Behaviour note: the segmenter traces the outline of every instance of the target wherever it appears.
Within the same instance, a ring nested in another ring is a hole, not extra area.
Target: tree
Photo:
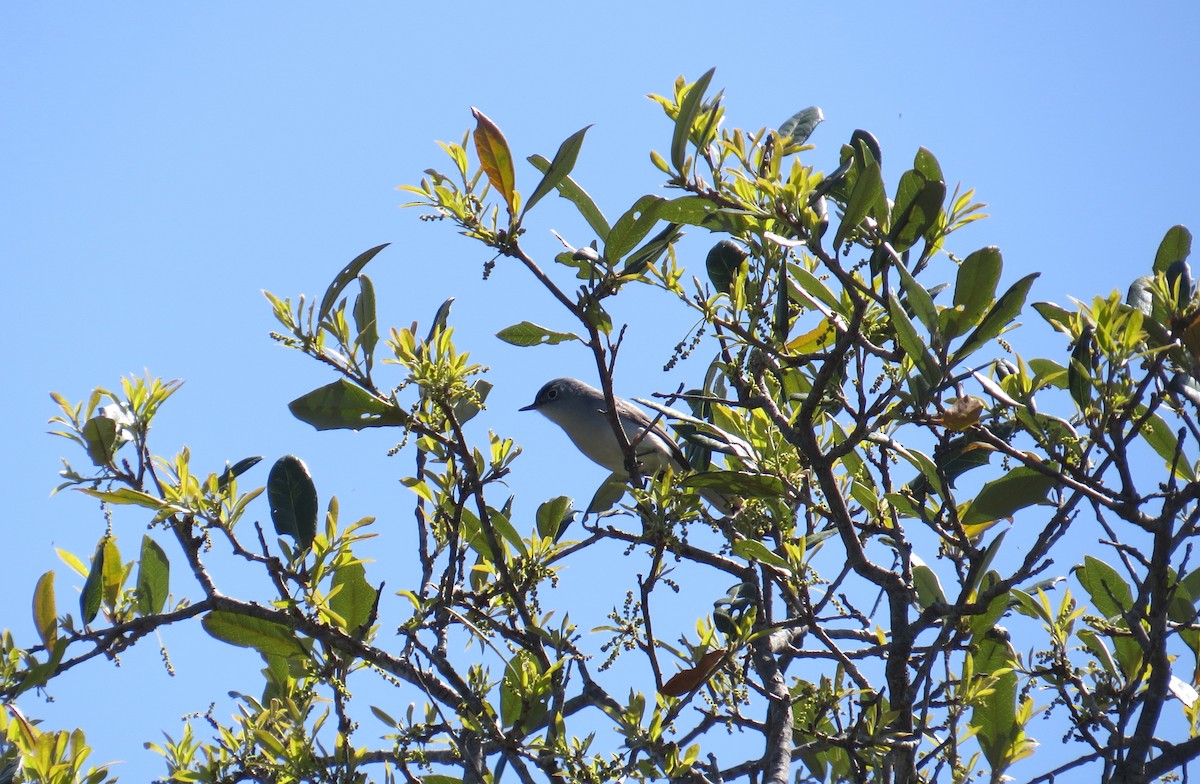
[[[1008,342],[1037,274],[1005,284],[1000,250],[988,246],[959,257],[946,248],[951,234],[983,216],[970,191],[950,193],[935,155],[921,148],[888,197],[875,138],[857,130],[829,175],[805,165],[806,139],[823,117],[811,106],[771,130],[724,130],[721,98],[708,96],[712,71],[656,99],[673,123],[667,154],[651,153],[669,195],[642,195],[612,223],[571,176],[587,128],[567,138],[552,159],[529,157],[541,177],[523,197],[508,140],[481,111],[461,143],[442,144],[452,166],[408,187],[418,207],[486,247],[494,263],[519,264],[562,305],[569,329],[519,322],[498,335],[513,345],[572,344],[590,352],[610,412],[624,333],[608,313],[612,300],[636,286],[695,310],[697,329],[680,340],[679,355],[712,351],[703,383],[641,402],[686,444],[689,469],[647,475],[613,416],[626,463],[581,511],[567,497],[515,500],[502,484],[520,450],[501,433],[476,441],[465,426],[483,412],[491,385],[454,339],[448,301],[427,326],[380,330],[367,266],[384,246],[365,251],[339,272],[319,303],[269,296],[284,344],[328,366],[333,381],[292,401],[291,412],[318,429],[396,427],[411,458],[417,579],[399,590],[412,609],[405,618],[380,617],[383,575],[356,555],[374,521],[342,522],[335,498],[322,513],[303,461],[288,455],[272,465],[264,488],[243,489],[259,457],[206,476],[191,473],[188,454],[155,456],[148,432],[178,383],[135,377],[76,404],[58,395],[60,432],[86,452],[89,469],[65,468],[63,484],[112,504],[144,508],[151,530],[128,562],[107,526],[90,561],[70,560],[83,583],[78,613],[59,611],[53,571],[34,587],[33,611],[40,642],[21,647],[7,631],[0,642],[0,781],[105,781],[107,770],[87,768],[84,734],[40,728],[18,708],[18,698],[98,656],[114,656],[166,624],[200,623],[216,640],[257,650],[265,661],[261,690],[203,740],[191,724],[157,748],[173,781],[486,781],[490,780],[883,781],[1050,780],[1079,768],[1110,782],[1147,781],[1181,771],[1200,754],[1195,686],[1200,665],[1200,573],[1191,566],[1199,505],[1200,308],[1187,262],[1191,235],[1175,226],[1129,291],[1066,307],[1037,302],[1031,308],[1071,342],[1062,360],[1021,357]],[[615,543],[637,567],[625,601],[599,630],[578,630],[547,596],[562,566]],[[597,239],[539,262],[521,244],[533,207],[555,193],[575,208]],[[712,587],[712,609],[679,641],[654,633],[678,580]],[[209,568],[216,560],[241,562],[269,577],[272,596],[229,596]],[[716,234],[701,280],[681,266],[675,245],[686,229]],[[1067,744],[1045,765],[1036,755],[1031,720],[1042,713]],[[277,539],[241,520],[265,488]],[[620,675],[613,662],[632,663],[656,688],[649,695]],[[1055,562],[1070,541],[1090,543],[1076,563]],[[378,739],[357,726],[370,712],[389,729]],[[702,501],[701,491],[733,499],[727,515]]]

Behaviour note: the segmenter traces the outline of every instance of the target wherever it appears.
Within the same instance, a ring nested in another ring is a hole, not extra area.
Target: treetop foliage
[[[320,300],[267,295],[280,326],[275,340],[327,366],[332,381],[291,401],[290,412],[316,429],[395,428],[414,518],[411,582],[383,587],[398,570],[363,557],[376,520],[342,521],[336,496],[323,506],[302,458],[284,455],[266,471],[250,456],[211,474],[192,469],[189,453],[156,454],[149,432],[180,382],[132,377],[77,404],[58,394],[57,432],[79,449],[59,486],[144,512],[146,529],[136,546],[105,519],[91,560],[60,551],[81,589],[78,608],[59,603],[60,579],[49,570],[32,590],[36,641],[0,635],[0,781],[103,782],[112,772],[88,765],[84,732],[48,729],[29,717],[61,674],[142,643],[161,627],[199,623],[212,638],[262,655],[262,681],[240,695],[236,715],[192,720],[157,744],[169,781],[491,782],[662,780],[697,782],[1054,780],[1076,774],[1122,783],[1179,774],[1200,752],[1196,685],[1200,666],[1200,577],[1191,548],[1200,515],[1200,302],[1188,265],[1190,232],[1176,225],[1127,291],[1063,305],[1029,301],[1037,275],[1007,273],[998,247],[951,251],[952,234],[984,216],[972,190],[951,189],[933,152],[920,148],[892,189],[883,182],[881,145],[868,131],[855,131],[828,174],[815,168],[809,138],[824,117],[812,106],[765,130],[729,129],[711,71],[653,99],[669,118],[670,139],[650,156],[664,189],[636,198],[612,221],[572,176],[589,128],[571,134],[552,157],[517,158],[499,126],[479,110],[461,142],[440,143],[450,163],[403,188],[431,221],[447,223],[485,248],[486,266],[514,264],[561,305],[561,320],[548,328],[524,319],[496,335],[511,345],[588,353],[626,463],[582,506],[548,485],[539,499],[514,498],[505,483],[521,455],[512,437],[466,425],[489,420],[487,370],[456,343],[449,300],[424,328],[379,325],[375,287],[365,270],[385,246],[368,249],[339,271]],[[668,367],[689,356],[708,361],[692,383],[638,402],[685,447],[690,469],[649,474],[615,415],[625,327],[609,315],[612,302],[634,286],[695,316]],[[606,619],[576,627],[570,596],[555,591],[564,566],[618,552],[631,567]],[[573,208],[593,237],[543,260],[526,247],[538,205],[555,196]],[[1061,357],[1025,357],[1012,344],[1018,319],[1039,317],[1067,338]],[[660,636],[680,584],[710,592],[711,607],[677,639]],[[211,564],[238,561],[268,578],[269,594],[237,597],[224,589]],[[702,266],[684,267],[679,239],[708,232],[713,242]],[[381,611],[384,595],[406,601],[401,617]],[[734,500],[727,513],[706,504],[702,492]]]

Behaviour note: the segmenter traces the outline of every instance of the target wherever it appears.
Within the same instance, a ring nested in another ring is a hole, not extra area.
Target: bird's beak
[[[522,411],[527,411],[536,410],[538,406],[536,402],[523,407],[522,407],[517,410]]]

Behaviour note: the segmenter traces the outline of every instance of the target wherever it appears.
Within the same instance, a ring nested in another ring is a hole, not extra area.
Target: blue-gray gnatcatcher
[[[538,392],[533,403],[520,409],[538,411],[562,428],[578,449],[591,460],[619,475],[626,475],[625,457],[607,414],[603,392],[584,382],[571,378],[557,378],[546,383]],[[680,449],[661,425],[657,424],[643,411],[622,398],[615,398],[619,420],[639,462],[647,474],[654,474],[669,466],[677,470],[688,469],[687,460]],[[723,514],[729,511],[729,501],[715,493],[701,491],[702,495]]]

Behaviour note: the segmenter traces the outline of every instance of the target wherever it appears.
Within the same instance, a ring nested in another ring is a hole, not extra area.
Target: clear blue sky
[[[260,290],[319,296],[329,278],[356,253],[387,240],[394,245],[371,265],[385,322],[426,324],[441,300],[454,295],[459,343],[492,369],[493,403],[480,424],[516,438],[526,449],[511,480],[529,514],[537,501],[563,493],[586,499],[603,476],[541,418],[515,413],[551,375],[588,375],[588,359],[580,348],[514,350],[491,336],[520,319],[569,327],[519,270],[502,265],[487,284],[479,280],[485,253],[444,226],[419,223],[394,188],[445,162],[433,140],[460,138],[476,105],[502,126],[519,160],[534,152],[550,155],[570,132],[592,123],[576,176],[611,216],[658,183],[647,152],[669,145],[670,125],[644,94],[670,91],[673,78],[718,66],[714,84],[727,90],[727,124],[756,129],[816,103],[828,118],[813,136],[812,162],[828,171],[853,128],[867,128],[880,139],[890,185],[922,145],[936,153],[949,180],[976,188],[992,217],[957,236],[955,253],[994,243],[1004,250],[1006,281],[1041,270],[1032,298],[1061,301],[1107,293],[1147,270],[1163,231],[1179,222],[1200,230],[1200,160],[1193,149],[1200,120],[1200,12],[1193,4],[948,3],[758,6],[618,2],[552,8],[551,4],[311,3],[7,3],[0,6],[0,252],[8,340],[3,374],[10,446],[0,456],[3,514],[0,624],[33,641],[28,601],[36,578],[48,568],[59,574],[60,609],[72,604],[76,579],[54,554],[55,545],[87,557],[103,530],[96,505],[72,494],[47,497],[70,445],[46,435],[51,389],[76,399],[131,372],[187,379],[154,433],[161,453],[189,445],[198,471],[249,455],[301,454],[315,476],[323,499],[336,492],[346,518],[377,514],[382,529],[402,532],[412,522],[409,500],[396,482],[412,461],[386,458],[384,433],[318,435],[289,416],[286,402],[329,379],[318,367],[267,339],[273,322]],[[255,655],[218,645],[193,626],[163,635],[179,675],[167,678],[152,647],[129,652],[119,668],[97,662],[55,684],[53,706],[28,698],[22,707],[56,726],[82,725],[97,748],[94,761],[120,760],[123,781],[143,781],[163,771],[158,757],[140,747],[233,688],[254,692]],[[684,364],[668,377],[658,371],[688,319],[636,322],[617,388],[630,397],[698,378],[702,364]],[[590,239],[554,205],[530,221],[530,247],[545,256],[555,251],[551,227],[582,244]],[[139,517],[124,513],[116,525],[128,558],[143,532]],[[1017,335],[1017,349],[1029,355],[1062,349]],[[535,180],[528,166],[517,174],[526,191]],[[377,552],[374,575],[394,568]],[[696,613],[681,613],[681,632],[690,628]],[[604,619],[577,618],[584,629]]]

